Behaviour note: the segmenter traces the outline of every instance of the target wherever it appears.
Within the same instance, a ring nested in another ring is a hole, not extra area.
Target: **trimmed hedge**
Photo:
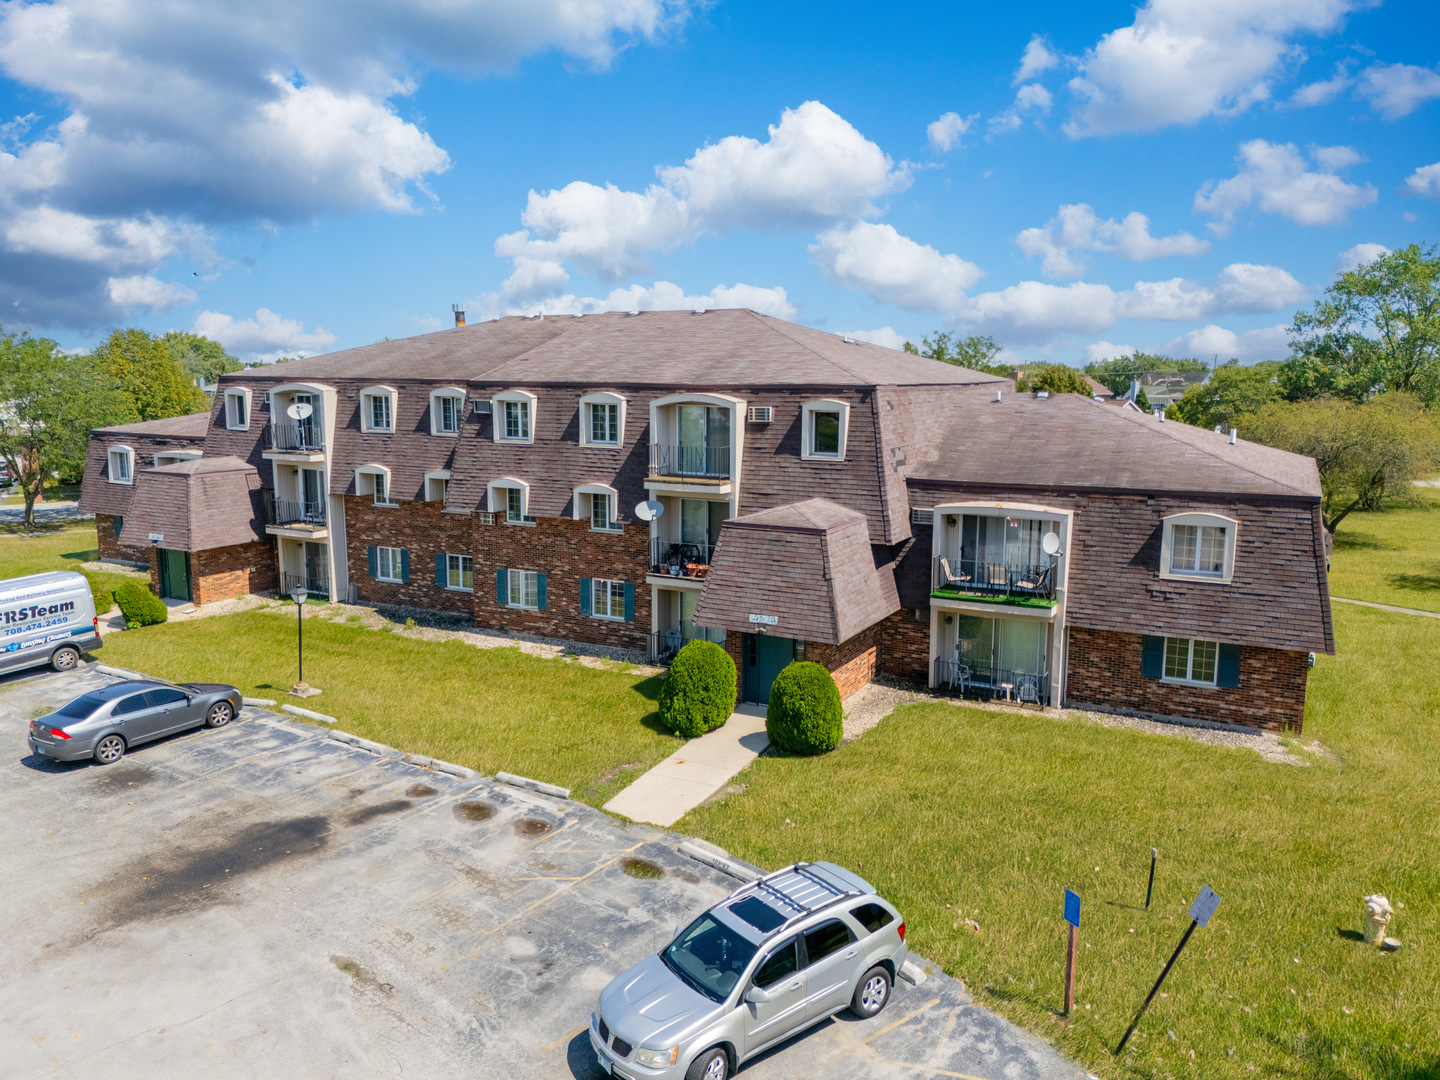
[[[114,592],[114,601],[119,607],[128,627],[136,627],[164,623],[168,618],[168,612],[163,602],[149,591],[148,587],[138,582],[128,581],[116,588]]]
[[[695,737],[722,726],[734,710],[737,691],[737,674],[734,662],[724,648],[712,642],[696,639],[683,646],[669,668],[660,696],[659,710],[661,723],[679,736]]]
[[[838,688],[831,674],[821,664],[805,661],[790,663],[775,679],[770,692],[766,716],[766,730],[770,740],[782,749],[796,754],[813,755],[828,752],[838,745],[843,735],[843,709]]]

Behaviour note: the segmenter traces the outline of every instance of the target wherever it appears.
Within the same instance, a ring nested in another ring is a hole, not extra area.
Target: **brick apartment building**
[[[738,662],[743,700],[764,701],[779,669],[798,656],[824,663],[847,694],[880,674],[915,678],[951,692],[1023,702],[1076,704],[1281,729],[1301,727],[1309,654],[1333,651],[1318,476],[1312,460],[1072,395],[1017,395],[1009,381],[737,310],[504,319],[223,376],[211,413],[93,432],[80,505],[97,515],[103,557],[149,564],[157,592],[198,602],[297,586],[339,599],[459,612],[479,627],[644,651],[662,662],[694,636],[721,642]]]

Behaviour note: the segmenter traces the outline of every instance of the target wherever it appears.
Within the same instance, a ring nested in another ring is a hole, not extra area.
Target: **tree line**
[[[1165,409],[1167,419],[1224,431],[1234,428],[1246,439],[1315,458],[1320,477],[1324,526],[1332,534],[1352,511],[1380,509],[1386,499],[1413,500],[1415,481],[1440,471],[1440,251],[1414,243],[1343,273],[1310,309],[1295,313],[1289,331],[1291,355],[1286,360],[1244,365],[1234,358],[1213,368],[1201,360],[1139,353],[1086,365],[1083,371],[1057,364],[1027,365],[1022,371],[996,360],[1002,348],[990,337],[953,338],[941,331],[918,346],[906,342],[905,351],[991,373],[1017,377],[1017,389],[1091,395],[1090,376],[1118,395],[1127,392],[1133,380],[1146,373],[1211,373]],[[1136,405],[1148,410],[1142,386]]]

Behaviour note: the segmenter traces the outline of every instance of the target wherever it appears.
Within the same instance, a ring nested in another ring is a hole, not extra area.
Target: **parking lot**
[[[49,1077],[600,1077],[584,1030],[600,990],[611,978],[668,940],[674,928],[734,888],[738,881],[679,854],[677,835],[622,823],[588,807],[481,780],[463,780],[339,743],[323,731],[250,708],[229,728],[194,732],[136,749],[115,766],[53,764],[30,755],[24,739],[29,719],[109,679],[89,665],[74,673],[12,677],[0,683],[0,888],[7,925],[0,942],[0,1058],[9,1077]],[[937,974],[917,987],[901,981],[887,1011],[865,1023],[842,1013],[747,1066],[741,1076],[757,1078],[966,1077],[1012,1080],[1086,1075],[1041,1042],[970,1003],[960,984]]]

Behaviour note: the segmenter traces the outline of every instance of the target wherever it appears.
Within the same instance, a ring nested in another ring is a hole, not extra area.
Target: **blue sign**
[[[1076,893],[1067,889],[1065,893],[1064,906],[1064,918],[1066,922],[1078,928],[1080,924],[1081,897]]]

